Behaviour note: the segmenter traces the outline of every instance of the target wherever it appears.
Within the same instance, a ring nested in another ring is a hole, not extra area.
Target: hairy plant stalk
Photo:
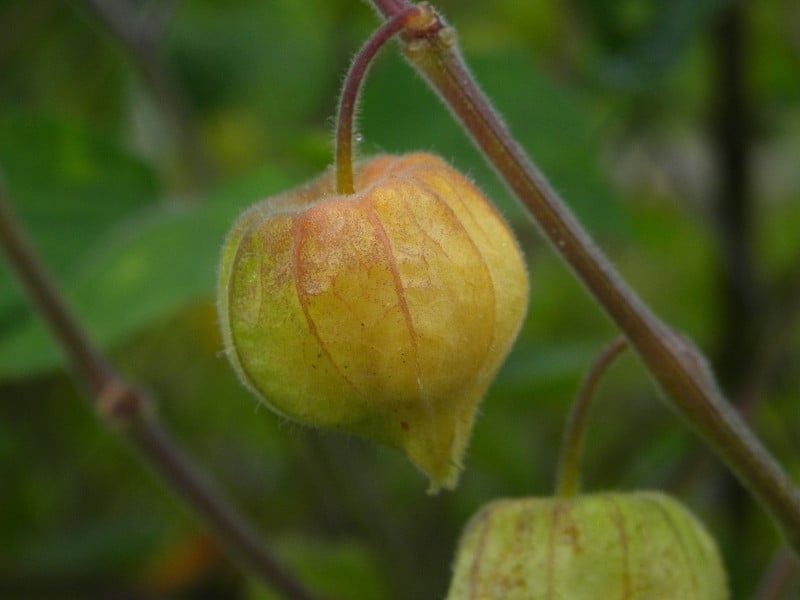
[[[789,550],[785,549],[781,549],[773,559],[757,588],[752,600],[781,600],[789,597],[790,588],[800,573],[800,569],[796,560]]]
[[[357,53],[346,76],[340,97],[335,144],[336,182],[337,193],[349,195],[355,193],[353,178],[353,134],[356,106],[364,79],[370,66],[378,51],[399,31],[406,26],[410,18],[419,16],[421,10],[412,7],[397,14],[383,23],[372,35]]]
[[[144,392],[126,382],[90,341],[79,322],[75,319],[37,255],[22,226],[16,218],[0,185],[0,248],[6,255],[9,265],[69,362],[73,375],[93,401],[92,406],[108,426],[122,435],[147,458],[152,468],[172,490],[213,532],[221,543],[255,576],[291,600],[310,600],[314,598],[305,588],[272,554],[253,529],[221,494],[199,467],[162,426],[155,412],[153,400]]]
[[[438,17],[431,25],[418,29],[408,28],[401,32],[406,57],[452,111],[477,146],[534,219],[541,231],[627,338],[673,406],[715,450],[771,515],[790,546],[800,555],[800,491],[720,391],[705,358],[690,341],[674,332],[658,319],[627,284],[585,231],[512,136],[475,81],[460,55],[454,30]],[[387,18],[411,5],[404,0],[372,0],[373,5]]]
[[[603,375],[616,358],[624,351],[628,344],[626,338],[620,336],[611,342],[598,357],[586,375],[572,404],[564,434],[557,471],[556,488],[557,495],[563,498],[572,498],[580,494],[580,462],[582,457],[583,445],[589,409],[597,386]]]

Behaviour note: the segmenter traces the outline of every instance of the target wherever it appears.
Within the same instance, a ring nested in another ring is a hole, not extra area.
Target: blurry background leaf
[[[89,247],[131,213],[156,204],[160,193],[157,181],[149,167],[121,148],[115,141],[101,137],[86,129],[51,118],[40,118],[19,114],[14,116],[0,115],[0,162],[5,185],[20,217],[30,229],[33,239],[43,258],[60,280],[65,281]],[[19,321],[26,311],[20,295],[12,293],[13,285],[7,276],[0,279],[0,328]]]
[[[578,3],[588,16],[585,21],[593,30],[594,36],[605,55],[605,63],[600,68],[600,75],[609,84],[635,89],[652,84],[669,72],[680,61],[687,49],[723,6],[732,0],[673,0],[669,2],[658,0],[624,0],[610,4],[601,0],[582,0]]]
[[[146,326],[171,314],[182,305],[213,295],[216,283],[216,268],[221,242],[237,215],[256,200],[274,193],[286,184],[286,179],[270,168],[215,194],[202,204],[187,206],[159,205],[137,212],[121,223],[108,227],[102,239],[84,240],[81,260],[70,268],[71,276],[62,284],[68,301],[95,341],[103,348],[109,348]],[[31,313],[17,316],[6,324],[6,333],[0,340],[0,378],[30,374],[52,367],[59,362],[59,355],[40,322]],[[75,209],[72,217],[78,221],[92,213],[93,205],[84,204]],[[40,232],[35,220],[30,226],[33,231]]]
[[[481,55],[468,55],[468,61],[478,80],[489,94],[516,138],[528,151],[551,182],[581,218],[602,234],[626,235],[626,224],[607,179],[600,170],[599,146],[587,107],[576,97],[544,77],[530,56],[513,49],[506,48]],[[476,181],[510,219],[523,224],[529,219],[512,199],[503,185],[485,163],[447,111],[398,56],[389,56],[374,68],[362,102],[362,128],[366,148],[390,152],[406,152],[418,149],[428,149],[440,154]],[[403,89],[402,100],[394,102],[399,89]],[[391,105],[389,113],[378,108]]]

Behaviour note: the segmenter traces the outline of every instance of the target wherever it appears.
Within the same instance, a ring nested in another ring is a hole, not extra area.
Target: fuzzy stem
[[[477,84],[460,56],[454,30],[440,19],[425,29],[407,29],[402,32],[407,58],[449,107],[477,146],[534,219],[545,236],[627,338],[673,406],[715,450],[771,515],[791,547],[800,555],[800,491],[720,391],[705,358],[690,341],[674,332],[658,319],[627,284],[592,240],[511,135]],[[379,12],[391,14],[391,3],[373,0]]]
[[[394,15],[382,24],[370,37],[358,52],[346,76],[340,98],[337,121],[336,144],[335,154],[336,160],[336,180],[337,194],[354,194],[352,149],[354,118],[356,106],[364,79],[369,68],[378,51],[399,31],[405,27],[411,18],[419,16],[421,11],[415,7],[410,7]]]
[[[219,541],[255,576],[291,600],[314,600],[312,596],[296,578],[280,564],[246,521],[221,494],[207,476],[161,425],[154,409],[154,402],[146,393],[126,382],[91,342],[79,323],[72,314],[36,253],[23,227],[12,210],[0,184],[0,248],[6,255],[9,265],[69,362],[72,372],[92,400],[92,405],[107,425],[122,435],[145,456],[156,473],[214,533]]]
[[[610,343],[598,357],[585,377],[571,407],[571,411],[565,428],[559,460],[556,483],[556,492],[559,497],[566,498],[573,498],[580,493],[580,464],[582,453],[589,408],[599,381],[617,356],[627,347],[627,340],[621,336]]]
[[[415,6],[407,0],[369,0],[373,6],[383,17],[388,19],[402,11]],[[425,1],[416,6],[427,5]]]

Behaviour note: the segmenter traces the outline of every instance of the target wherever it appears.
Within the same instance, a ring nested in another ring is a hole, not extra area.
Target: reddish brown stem
[[[414,5],[406,0],[372,0],[372,4],[377,11],[385,18],[390,18],[395,15],[414,6]]]
[[[608,368],[627,346],[627,340],[620,336],[610,343],[598,357],[585,377],[571,407],[571,411],[565,429],[557,472],[556,491],[557,495],[564,498],[576,497],[580,490],[580,463],[589,409],[598,383]]]
[[[293,600],[314,600],[312,596],[299,581],[281,565],[255,533],[253,529],[221,494],[198,466],[161,425],[153,409],[153,402],[145,393],[124,381],[93,344],[72,314],[38,257],[23,228],[15,217],[0,185],[0,247],[25,291],[67,358],[76,378],[93,400],[93,406],[108,425],[125,436],[146,458],[165,483],[209,526],[219,540],[241,563],[266,584]]]
[[[57,287],[39,259],[30,241],[11,210],[0,181],[0,249],[5,252],[9,265],[34,307],[46,322],[54,339],[58,340],[76,378],[90,397],[97,398],[102,396],[113,376],[113,372],[107,361],[87,340],[85,334],[78,324],[72,313],[63,301]]]
[[[378,51],[399,31],[404,28],[411,17],[419,15],[420,10],[413,6],[392,16],[377,29],[358,52],[346,76],[340,97],[337,124],[335,158],[336,156],[336,178],[337,194],[354,194],[352,144],[356,106],[364,79],[370,66]]]
[[[460,56],[454,31],[439,17],[432,25],[419,29],[408,28],[402,32],[406,56],[452,111],[477,146],[534,219],[545,236],[627,338],[672,404],[706,440],[772,516],[791,547],[800,554],[800,491],[722,394],[703,356],[690,341],[677,334],[660,321],[627,284],[596,245],[511,135],[477,84]],[[372,0],[382,14],[391,15],[394,2]]]

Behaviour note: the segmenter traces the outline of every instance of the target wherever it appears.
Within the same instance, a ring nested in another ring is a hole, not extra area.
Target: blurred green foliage
[[[337,89],[352,54],[377,22],[365,3],[352,0],[291,0],[183,1],[146,52],[124,43],[84,2],[1,0],[0,5],[0,166],[9,195],[78,316],[127,376],[156,393],[164,419],[287,559],[316,588],[343,599],[438,598],[445,594],[454,544],[465,521],[481,504],[500,495],[549,495],[563,420],[580,375],[615,332],[554,255],[435,98],[391,49],[374,65],[361,106],[362,153],[431,150],[451,161],[489,193],[516,228],[529,259],[533,287],[529,315],[519,343],[483,405],[460,488],[455,493],[428,498],[423,478],[395,453],[343,436],[300,429],[257,407],[221,356],[213,306],[216,262],[224,234],[236,215],[255,200],[302,181],[329,165]],[[716,20],[731,2],[555,0],[444,1],[437,5],[458,29],[467,60],[515,134],[641,294],[663,316],[714,355],[724,334],[719,316],[731,299],[720,293],[719,226],[711,211],[718,184],[709,124],[714,116]],[[81,403],[56,350],[3,266],[0,290],[0,598],[273,598],[228,561],[176,501]],[[800,7],[788,0],[766,0],[746,6],[747,74],[752,113],[753,257],[768,300],[763,306],[764,336],[752,352],[750,419],[785,466],[800,480],[800,174]],[[663,405],[638,362],[629,355],[608,376],[594,410],[583,477],[589,489],[665,489],[686,501],[719,539],[730,571],[733,598],[750,598],[779,543],[772,526],[707,451]],[[168,3],[142,2],[142,14],[155,15]],[[105,6],[137,6],[121,0],[101,0]],[[796,576],[785,597],[800,593]]]

